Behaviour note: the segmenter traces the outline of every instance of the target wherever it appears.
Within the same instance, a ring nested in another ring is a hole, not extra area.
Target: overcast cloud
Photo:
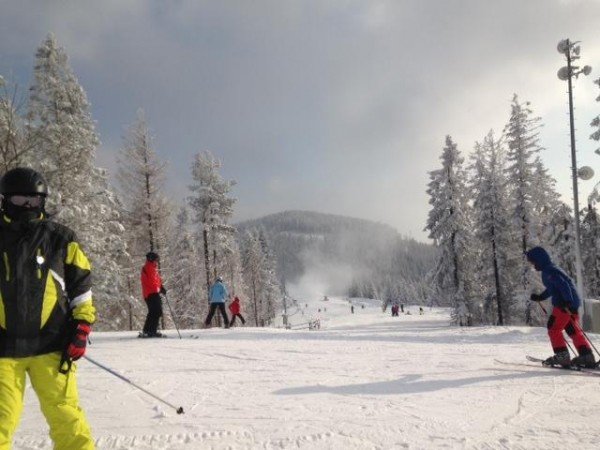
[[[223,161],[223,175],[238,182],[234,193],[238,199],[236,221],[290,209],[303,209],[354,216],[384,222],[422,241],[427,237],[422,231],[429,206],[425,192],[429,170],[437,169],[446,133],[451,135],[465,153],[492,128],[499,134],[507,120],[513,92],[532,103],[535,112],[543,119],[542,143],[547,149],[542,156],[566,201],[571,199],[566,83],[557,80],[556,73],[564,61],[555,48],[559,40],[568,37],[582,42],[582,63],[593,65],[592,76],[576,80],[576,96],[579,161],[599,169],[600,158],[592,152],[599,145],[589,140],[591,118],[600,113],[600,103],[594,102],[600,91],[591,81],[600,77],[600,0],[499,0],[281,1],[184,1],[0,1],[0,73],[26,87],[31,80],[34,51],[51,31],[70,56],[70,61],[91,102],[102,144],[98,151],[99,164],[114,172],[122,135],[140,107],[145,110],[159,156],[169,162],[167,191],[180,204],[191,181],[189,166],[196,152],[208,149]],[[588,195],[600,174],[581,186],[583,198]]]

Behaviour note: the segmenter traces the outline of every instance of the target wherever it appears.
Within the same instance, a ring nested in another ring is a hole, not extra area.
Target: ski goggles
[[[27,206],[32,208],[36,208],[41,206],[42,202],[42,196],[38,195],[10,195],[8,198],[11,203],[16,206]]]

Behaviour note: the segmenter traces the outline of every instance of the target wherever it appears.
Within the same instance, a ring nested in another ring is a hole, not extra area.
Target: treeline
[[[275,263],[266,238],[255,232],[247,232],[241,237],[230,223],[236,201],[230,194],[235,183],[220,177],[220,162],[209,152],[198,152],[191,163],[193,183],[187,198],[179,202],[167,198],[164,189],[165,162],[159,160],[153,146],[153,139],[141,109],[126,133],[118,161],[118,188],[115,193],[109,186],[106,171],[95,166],[95,154],[99,141],[86,95],[71,68],[65,51],[50,34],[35,52],[34,78],[24,99],[17,86],[0,76],[0,173],[18,166],[27,166],[41,171],[47,179],[51,191],[47,209],[52,218],[76,230],[93,264],[95,305],[99,311],[99,329],[120,329],[137,328],[145,315],[145,308],[141,300],[139,273],[147,252],[154,251],[161,255],[161,269],[177,321],[181,327],[200,326],[208,308],[208,287],[218,275],[223,277],[231,292],[243,299],[250,325],[266,325],[275,317],[281,295],[275,272]],[[180,210],[174,210],[172,204],[184,203]]]
[[[425,304],[431,301],[430,277],[435,264],[437,251],[432,246],[402,236],[390,226],[362,219],[305,211],[287,211],[238,224],[239,229],[260,229],[270,240],[277,262],[281,284],[323,283],[328,291],[322,293],[381,299],[385,302],[395,300]]]
[[[441,158],[441,168],[431,172],[428,188],[431,208],[425,228],[440,251],[433,283],[440,302],[454,307],[456,321],[464,323],[487,323],[498,324],[542,322],[542,318],[533,311],[529,297],[532,292],[542,292],[539,276],[526,260],[524,251],[540,244],[551,253],[553,260],[571,276],[575,277],[574,217],[572,209],[562,201],[556,190],[555,181],[546,169],[540,155],[543,150],[538,135],[541,119],[535,116],[529,103],[520,101],[514,94],[508,121],[500,137],[491,131],[476,144],[467,162],[451,137],[447,135]],[[588,297],[598,297],[600,293],[600,226],[594,200],[590,197],[590,203],[581,211],[584,278]],[[591,125],[600,128],[600,118],[595,118]],[[599,140],[600,132],[596,131],[590,138]]]

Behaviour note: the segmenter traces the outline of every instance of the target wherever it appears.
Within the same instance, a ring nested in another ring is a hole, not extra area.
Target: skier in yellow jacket
[[[23,407],[23,398],[27,375],[38,398],[56,450],[86,450],[95,448],[88,423],[79,404],[76,381],[76,365],[71,363],[84,355],[88,338],[95,315],[91,291],[91,267],[72,230],[47,219],[44,208],[48,187],[42,175],[29,168],[17,168],[6,172],[0,180],[0,192],[2,196],[2,215],[0,219],[0,366],[0,450],[10,450],[14,431],[17,427]]]

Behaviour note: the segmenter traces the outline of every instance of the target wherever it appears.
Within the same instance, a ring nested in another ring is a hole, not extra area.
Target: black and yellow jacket
[[[0,316],[0,357],[25,357],[63,350],[69,331],[71,318],[93,323],[95,319],[95,310],[92,303],[90,263],[78,244],[75,233],[66,227],[43,218],[29,222],[12,222],[5,216],[0,219]]]

